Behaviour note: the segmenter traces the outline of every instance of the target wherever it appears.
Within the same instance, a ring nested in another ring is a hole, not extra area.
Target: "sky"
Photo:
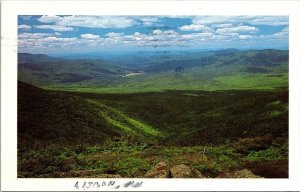
[[[144,51],[161,50],[193,50],[234,48],[241,49],[262,49],[266,48],[283,49],[288,49],[288,37],[289,27],[288,16],[201,16],[113,16],[62,15],[20,15],[18,18],[18,48],[19,52],[28,53],[60,54],[77,53],[100,52]]]

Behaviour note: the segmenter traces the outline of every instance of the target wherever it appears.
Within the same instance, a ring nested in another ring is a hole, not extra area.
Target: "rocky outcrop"
[[[156,166],[146,173],[145,177],[148,178],[169,178],[170,176],[170,172],[168,167],[166,163],[164,162],[159,162]]]
[[[145,177],[150,178],[205,178],[201,173],[201,172],[195,169],[191,169],[189,166],[182,164],[173,166],[170,170],[169,167],[165,162],[160,162],[153,168],[149,171],[146,173]]]
[[[192,169],[192,177],[195,178],[206,178],[206,177],[202,175],[202,174],[199,170],[195,169]]]
[[[181,164],[180,165],[176,165],[171,168],[171,177],[174,178],[190,178],[192,175],[192,170],[187,165]]]
[[[259,176],[258,176],[253,173],[250,170],[246,169],[242,169],[244,170],[233,171],[235,172],[225,173],[220,175],[216,178],[264,178]]]

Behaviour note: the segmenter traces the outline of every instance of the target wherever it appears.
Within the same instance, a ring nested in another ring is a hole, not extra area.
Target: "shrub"
[[[247,138],[241,139],[233,145],[234,147],[238,152],[246,154],[250,152],[251,151],[263,150],[269,148],[272,143],[273,139],[272,135],[268,135],[270,134],[264,136],[252,138]]]
[[[132,176],[135,173],[139,171],[146,172],[150,167],[149,163],[142,159],[138,158],[131,157],[127,157],[127,158],[116,163],[115,166],[119,169],[118,173],[128,176]]]
[[[270,147],[270,148],[265,150],[255,151],[250,152],[246,158],[248,160],[251,162],[265,161],[278,160],[281,158],[280,150],[274,147]]]

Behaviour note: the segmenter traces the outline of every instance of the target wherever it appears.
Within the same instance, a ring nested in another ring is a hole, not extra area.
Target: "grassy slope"
[[[160,132],[141,122],[135,120],[110,107],[98,102],[91,101],[74,96],[70,96],[62,93],[52,92],[35,87],[19,81],[18,86],[18,140],[19,148],[31,148],[53,144],[65,145],[90,144],[103,144],[109,138],[122,135],[127,134],[125,127],[133,133],[139,133],[141,139],[150,140],[158,135],[162,135]],[[126,126],[122,124],[126,122]],[[147,138],[150,134],[151,138]]]
[[[227,140],[236,140],[239,138],[260,136],[266,134],[272,134],[276,136],[287,133],[288,129],[288,93],[285,89],[273,91],[257,91],[252,90],[238,91],[220,91],[216,92],[196,91],[171,91],[152,93],[120,94],[66,93],[98,101],[114,108],[114,110],[118,110],[167,134],[161,140],[162,143],[170,145],[197,145],[215,143],[222,143]]]

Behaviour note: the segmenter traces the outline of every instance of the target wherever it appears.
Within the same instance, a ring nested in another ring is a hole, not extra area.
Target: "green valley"
[[[145,53],[138,55],[124,55],[111,59],[69,59],[38,55],[19,53],[18,78],[18,177],[148,177],[155,166],[164,161],[171,170],[178,165],[188,166],[193,174],[185,177],[228,178],[250,177],[283,178],[288,177],[288,115],[289,111],[288,70],[288,51],[268,49],[264,50],[240,50],[231,49],[225,50],[182,53],[178,52],[164,53]]]

